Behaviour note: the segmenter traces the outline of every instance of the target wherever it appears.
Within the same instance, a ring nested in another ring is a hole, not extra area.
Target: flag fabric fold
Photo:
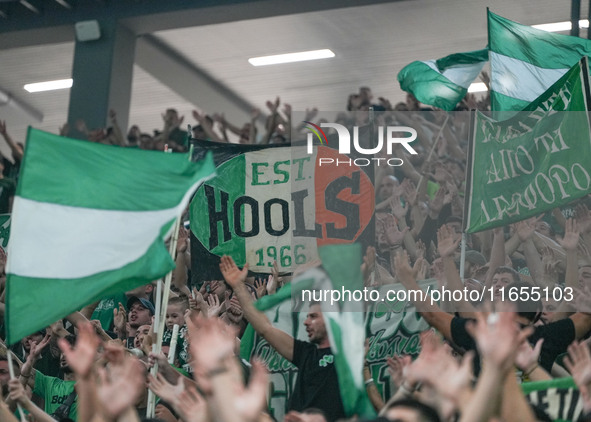
[[[453,110],[466,94],[470,85],[478,76],[488,59],[488,49],[480,50],[462,53],[456,53],[437,60],[415,61],[404,67],[398,74],[398,79],[401,89],[414,95],[420,102],[449,111]]]
[[[128,290],[162,277],[175,266],[164,242],[198,186],[214,174],[215,169],[211,155],[197,163],[189,162],[187,154],[170,154],[109,146],[65,138],[30,128],[19,183],[13,205],[10,240],[8,245],[6,323],[7,342],[11,344],[29,334],[102,297]]]
[[[324,318],[332,352],[335,357],[335,365],[338,377],[341,396],[347,416],[357,415],[361,417],[369,417],[374,415],[374,411],[367,395],[363,377],[365,327],[364,323],[363,302],[354,300],[341,300],[337,310],[324,310],[326,303],[322,304]],[[356,291],[363,291],[363,286],[361,270],[361,246],[358,242],[353,244],[325,246],[319,249],[319,255],[330,282],[328,287],[335,290]]]
[[[583,57],[591,54],[591,41],[581,38],[548,32],[514,22],[488,11],[488,36],[489,42],[491,74],[491,109],[497,111],[522,110],[539,97]]]

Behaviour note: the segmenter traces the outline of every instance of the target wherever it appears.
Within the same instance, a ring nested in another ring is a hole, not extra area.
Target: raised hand
[[[195,120],[201,124],[205,121],[205,116],[197,111],[198,110],[193,110],[192,112],[192,116],[196,119]]]
[[[396,271],[396,275],[397,279],[403,286],[407,288],[415,286],[415,281],[413,270],[410,265],[408,256],[407,252],[404,250],[395,256],[394,265]]]
[[[209,318],[213,318],[218,317],[224,304],[223,301],[221,304],[217,295],[213,294],[215,295],[209,295],[207,301],[207,309],[206,316]]]
[[[185,388],[183,378],[183,376],[178,376],[176,384],[169,383],[161,373],[157,373],[155,378],[151,375],[148,376],[148,388],[156,395],[172,405],[176,408],[179,403],[179,397]]]
[[[254,361],[252,367],[253,371],[248,386],[244,389],[242,383],[238,384],[238,391],[236,395],[236,409],[238,414],[248,421],[255,421],[266,406],[266,393],[268,386],[268,374],[263,364],[258,361]]]
[[[559,263],[560,265],[560,260],[556,257],[553,249],[549,247],[544,247],[541,252],[542,263],[544,270],[545,278],[554,282],[558,282],[559,273],[558,268]]]
[[[259,299],[264,296],[267,292],[265,280],[256,280],[255,281],[254,285],[257,296]]]
[[[390,206],[392,214],[399,220],[400,220],[404,219],[408,211],[408,203],[407,203],[403,206],[399,195],[393,195],[390,200]]]
[[[125,309],[122,303],[119,303],[119,307],[114,309],[113,310],[114,318],[113,323],[115,331],[122,337],[126,337],[127,335],[126,322],[127,324],[127,314]]]
[[[241,284],[245,282],[248,272],[248,263],[244,265],[243,269],[241,270],[237,267],[233,259],[229,255],[225,255],[221,257],[220,265],[220,269],[224,278],[229,285],[234,289],[241,285]]]
[[[431,218],[436,219],[444,205],[445,189],[441,186],[437,191],[433,199],[428,203]]]
[[[217,318],[208,319],[200,315],[191,319],[188,325],[190,340],[191,355],[196,363],[195,371],[200,372],[206,372],[215,369],[219,366],[220,362],[234,355],[234,351],[236,331]]]
[[[568,355],[564,361],[566,367],[571,374],[581,393],[586,411],[591,410],[591,354],[587,344],[574,341],[568,348]]]
[[[361,269],[364,280],[368,280],[371,274],[375,270],[376,256],[376,249],[372,246],[368,246],[365,254],[363,257],[363,262],[361,266]]]
[[[214,372],[225,366],[226,360],[234,355],[234,351],[236,331],[226,324],[217,318],[207,319],[199,314],[195,317],[187,321],[191,354],[193,358],[193,368],[197,383],[203,392],[207,393],[211,393],[211,384],[210,375]]]
[[[189,305],[191,310],[194,311],[201,311],[201,310],[205,304],[205,301],[203,296],[201,292],[196,289],[194,286],[192,292],[192,296],[193,297],[189,298]],[[202,287],[203,291],[205,283]]]
[[[532,218],[525,220],[519,222],[515,224],[517,234],[521,242],[526,242],[532,236],[535,231],[535,226],[537,222],[543,217],[541,215],[537,218]]]
[[[578,247],[579,242],[580,232],[577,224],[577,220],[570,218],[566,220],[565,228],[565,232],[562,239],[558,239],[558,243],[567,251],[576,251]]]
[[[419,257],[415,262],[412,269],[413,269],[414,276],[416,280],[422,280],[426,279],[429,267],[427,260],[422,257]]]
[[[78,333],[75,348],[72,348],[68,341],[64,339],[58,339],[58,345],[72,370],[81,378],[86,378],[90,375],[100,341],[91,322],[78,323]]]
[[[225,314],[231,323],[238,325],[241,321],[243,317],[243,311],[240,303],[237,297],[233,297],[227,302],[227,306],[226,308],[227,312]]]
[[[521,331],[515,320],[515,315],[513,312],[503,311],[505,312],[491,313],[486,317],[481,313],[476,314],[477,322],[468,324],[466,328],[470,335],[475,339],[478,349],[486,363],[492,365],[503,372],[510,370],[515,362],[515,358],[519,347],[533,331],[533,327],[527,327]]]
[[[274,275],[275,274],[272,274],[268,276],[266,283],[266,288],[268,295],[272,295],[276,293],[277,287],[277,280]]]
[[[408,354],[403,356],[396,356],[388,357],[387,360],[388,371],[391,379],[396,387],[400,387],[404,381],[404,369],[410,365],[412,361],[411,357]]]
[[[30,399],[27,394],[24,387],[17,378],[11,379],[8,382],[9,393],[8,398],[19,403],[26,409],[30,403]]]
[[[111,363],[110,369],[111,373],[107,375],[107,371],[104,367],[98,369],[99,378],[101,382],[97,387],[97,398],[99,402],[101,411],[113,421],[127,409],[135,404],[143,390],[145,381],[143,365],[136,359],[127,355],[123,361],[117,364]]]
[[[426,255],[427,249],[423,241],[422,240],[418,240],[416,243],[416,254],[418,258],[426,258]]]
[[[538,365],[541,349],[544,339],[540,339],[532,349],[531,345],[527,341],[523,342],[519,347],[515,358],[515,362],[516,366],[520,369],[526,374],[531,373]]]
[[[417,196],[416,187],[413,182],[409,179],[405,179],[400,186],[402,189],[402,196],[408,204],[412,205],[416,205],[417,201]]]
[[[455,360],[447,349],[430,330],[425,338],[425,333],[421,337],[421,342],[422,346],[420,356],[405,369],[407,379],[412,383],[422,382],[430,385],[436,389],[442,396],[450,400],[458,407],[463,391],[469,389],[472,377],[472,363],[474,356],[473,352],[467,353],[461,363]]]
[[[575,213],[577,220],[580,233],[587,233],[591,228],[591,213],[587,206],[583,204],[578,204],[575,209]]]
[[[49,334],[46,334],[44,338],[38,343],[34,341],[32,343],[31,341],[30,351],[29,355],[27,357],[27,361],[32,360],[30,361],[35,361],[39,358],[41,354],[43,349],[49,344],[51,338]]]
[[[452,256],[457,249],[459,244],[461,240],[461,236],[455,236],[455,231],[446,225],[440,227],[437,233],[437,239],[438,243],[437,248],[439,254],[442,258],[445,257]]]
[[[270,110],[271,114],[272,114],[276,113],[278,108],[280,104],[280,98],[278,97],[277,96],[274,102],[270,101],[267,101],[266,104],[267,108]]]
[[[286,118],[290,118],[292,110],[291,104],[285,103],[283,105],[283,113],[288,117]]]
[[[177,254],[181,254],[185,252],[188,248],[189,244],[189,231],[182,225],[180,225],[179,228],[178,238],[176,250]]]
[[[318,114],[318,108],[314,107],[314,108],[305,110],[305,119],[303,120],[309,121],[313,120]]]
[[[393,215],[389,214],[382,221],[384,227],[384,231],[385,237],[387,244],[391,247],[400,246],[404,239],[405,234],[409,230],[407,226],[401,231],[398,227],[395,220]]]
[[[273,276],[275,284],[275,290],[283,286],[283,277],[280,276],[279,267],[278,262],[274,259],[273,264],[271,271],[271,275]],[[267,290],[270,292],[269,284],[268,282]],[[276,291],[272,291],[274,292],[268,294],[272,294]]]
[[[189,384],[178,398],[176,410],[177,409],[184,422],[205,422],[209,421],[207,404],[203,397],[198,393],[196,388],[193,385]]]

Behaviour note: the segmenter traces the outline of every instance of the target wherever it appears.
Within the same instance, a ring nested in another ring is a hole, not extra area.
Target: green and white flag
[[[591,138],[589,130],[588,101],[588,65],[585,57],[524,111],[505,121],[497,121],[478,112],[474,114],[468,162],[468,182],[466,200],[465,232],[476,232],[523,220],[575,200],[591,192]]]
[[[6,320],[7,342],[11,344],[98,299],[142,285],[162,277],[175,266],[164,243],[175,222],[187,205],[192,194],[203,181],[213,176],[215,170],[211,156],[197,163],[189,162],[187,154],[170,154],[109,146],[65,138],[30,128],[25,155],[13,207],[10,239],[8,248]]]
[[[349,299],[340,301],[336,310],[330,308],[326,302],[322,303],[323,314],[332,352],[335,357],[335,365],[338,377],[341,396],[346,415],[350,417],[356,415],[363,417],[373,416],[374,411],[367,395],[363,379],[364,349],[365,329],[364,324],[363,301]],[[363,286],[361,270],[361,247],[359,243],[345,245],[326,246],[319,249],[319,255],[324,269],[329,276],[316,285],[322,289],[332,289],[342,291],[363,291]]]
[[[401,70],[397,77],[402,90],[412,93],[420,102],[449,111],[453,110],[466,94],[470,85],[478,76],[488,59],[488,49],[462,53],[456,53],[437,60],[419,61],[412,62]]]
[[[582,38],[552,33],[517,23],[497,15],[488,11],[488,26],[489,52],[491,71],[491,106],[493,111],[502,111],[521,110],[540,96],[584,56],[591,55],[591,41]]]

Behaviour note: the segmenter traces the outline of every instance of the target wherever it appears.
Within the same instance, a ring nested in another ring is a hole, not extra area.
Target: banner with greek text
[[[344,160],[348,158],[325,146],[314,146],[311,154],[304,148],[297,149],[287,146],[240,145],[195,141],[194,159],[209,151],[213,152],[217,175],[198,190],[191,204],[190,213],[192,238],[193,282],[220,279],[218,263],[223,254],[231,255],[240,267],[247,263],[251,271],[258,273],[269,273],[276,259],[281,273],[288,273],[298,266],[318,257],[318,247],[328,244],[356,242],[362,235],[372,240],[368,227],[373,215],[374,193],[372,181],[365,171],[354,165],[335,168],[318,165],[317,156],[335,156]]]
[[[497,121],[479,112],[474,113],[468,163],[468,181],[465,209],[465,232],[472,233],[523,220],[584,196],[591,191],[591,139],[589,130],[588,101],[588,64],[584,59],[569,71],[547,91],[523,111],[508,120]]]

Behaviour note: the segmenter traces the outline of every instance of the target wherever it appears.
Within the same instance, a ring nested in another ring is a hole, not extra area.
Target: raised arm
[[[24,154],[22,147],[16,143],[14,141],[7,131],[6,121],[0,121],[0,133],[3,137],[7,143],[11,150],[14,159],[19,162],[23,160],[22,159]]]
[[[42,341],[38,345],[36,342],[32,342],[30,348],[30,352],[26,360],[21,369],[19,380],[23,386],[29,385],[33,390],[35,385],[35,376],[36,371],[33,367],[41,355],[42,350],[49,344],[50,340],[50,335],[46,335]]]
[[[486,290],[492,286],[492,281],[494,273],[497,267],[503,265],[505,256],[505,246],[503,229],[502,227],[498,227],[493,230],[493,239],[491,251],[491,256],[489,262],[489,269],[486,275],[485,284]]]
[[[248,265],[247,263],[241,271],[236,265],[233,259],[226,255],[221,258],[220,267],[223,276],[226,281],[232,288],[242,307],[245,317],[255,330],[261,336],[284,357],[289,361],[293,360],[294,339],[287,333],[273,326],[264,313],[255,308],[251,296],[244,283],[248,273]]]
[[[113,138],[115,142],[116,145],[123,146],[127,146],[127,141],[122,132],[117,121],[116,116],[116,112],[112,109],[110,110],[109,111],[109,119],[110,117],[113,133]]]
[[[431,302],[427,295],[416,294],[409,297],[415,299],[413,303],[421,315],[430,325],[441,333],[448,340],[453,341],[451,334],[451,320],[454,318],[440,309],[437,304]],[[409,264],[407,253],[404,251],[396,256],[395,261],[396,275],[399,282],[408,290],[421,290],[416,281],[412,269]]]
[[[463,290],[464,286],[461,279],[455,264],[453,256],[460,242],[461,237],[454,238],[454,234],[453,229],[449,229],[445,224],[438,231],[437,235],[438,243],[438,252],[442,259],[444,267],[444,271],[448,286],[450,290]],[[465,300],[454,301],[457,307],[457,311],[463,313],[462,317],[473,317],[472,313],[476,311],[475,307],[469,302]],[[465,315],[465,313],[469,313],[471,315]]]
[[[488,318],[481,314],[477,318],[477,323],[468,325],[467,329],[476,342],[483,361],[483,369],[471,400],[464,410],[460,421],[465,422],[488,420],[492,417],[502,415],[504,420],[513,421],[535,421],[534,416],[516,382],[515,376],[511,373],[519,345],[533,332],[533,328],[529,327],[521,331],[517,328],[514,315],[509,312],[501,312],[497,314],[496,320]]]
[[[210,123],[205,115],[200,114],[197,110],[193,110],[192,114],[195,119],[199,122],[203,129],[211,139],[211,140],[219,143],[223,143],[228,142],[222,138],[214,131],[213,127]]]

